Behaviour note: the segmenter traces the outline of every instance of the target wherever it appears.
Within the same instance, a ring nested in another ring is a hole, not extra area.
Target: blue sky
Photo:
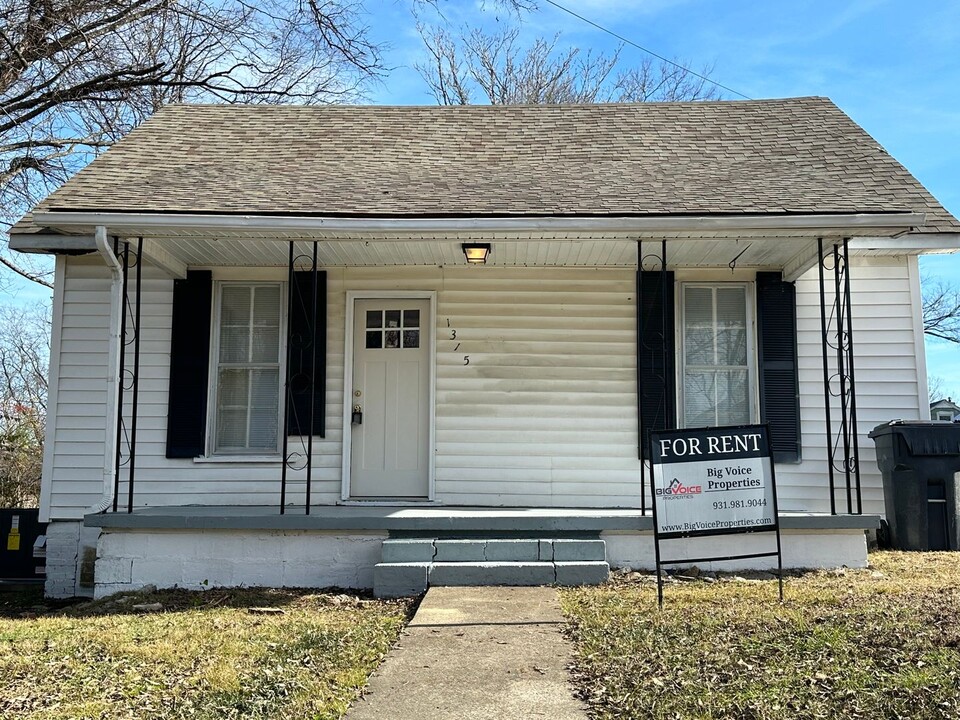
[[[723,0],[568,0],[560,3],[664,56],[683,58],[696,68],[713,63],[713,78],[752,98],[827,95],[901,161],[955,216],[960,214],[960,2],[952,0],[852,0],[772,2]],[[431,104],[433,100],[413,66],[424,55],[407,0],[368,1],[366,19],[376,40],[390,44],[385,59],[393,70],[382,86],[372,89],[370,101],[385,104]],[[524,32],[527,36],[560,34],[560,43],[611,52],[618,41],[541,1],[541,8],[524,19]],[[927,342],[928,373],[941,377],[954,397],[960,396],[960,345]],[[487,1],[435,0],[447,20],[455,24],[467,22],[494,26],[504,14]],[[921,258],[922,271],[960,281],[960,256]],[[16,303],[47,297],[47,290],[16,284]],[[626,46],[621,57],[626,64],[642,61],[642,52]],[[422,20],[435,21],[438,17],[427,7],[422,10]]]
[[[695,70],[712,63],[716,80],[752,98],[827,95],[896,157],[956,216],[960,216],[960,3],[955,0],[818,0],[779,2],[720,0],[559,0],[562,5],[661,55],[686,59]],[[430,104],[434,101],[412,64],[423,57],[422,44],[403,1],[369,4],[371,28],[380,39],[391,44],[387,59],[395,68],[385,85],[372,93],[371,101],[386,104]],[[611,52],[619,41],[541,1],[539,10],[524,19],[525,35],[561,35],[560,44]],[[954,397],[960,396],[960,345],[927,341],[928,374],[941,377]],[[493,27],[504,14],[489,3],[438,0],[438,7],[452,24],[471,22]],[[921,272],[960,281],[960,255],[921,258]],[[642,61],[644,53],[626,46],[620,57],[627,63]],[[424,11],[423,20],[435,20],[437,15]]]

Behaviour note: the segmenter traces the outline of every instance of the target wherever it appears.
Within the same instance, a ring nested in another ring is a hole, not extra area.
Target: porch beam
[[[95,253],[98,249],[94,235],[66,235],[49,233],[15,234],[9,235],[9,248],[24,253],[69,254]],[[186,277],[187,264],[178,259],[156,239],[146,238],[143,241],[143,256],[152,264],[158,267],[173,278],[182,279]]]
[[[787,282],[793,282],[809,270],[816,266],[819,260],[818,245],[818,241],[814,240],[807,243],[804,249],[784,264],[783,269],[783,280]]]
[[[143,254],[144,258],[173,278],[178,279],[185,279],[187,274],[187,264],[177,258],[170,252],[157,240],[148,238],[144,238],[142,242]]]
[[[900,232],[923,225],[926,214],[911,212],[868,213],[728,215],[605,217],[438,217],[408,218],[229,215],[169,215],[152,213],[39,211],[34,213],[33,220],[39,224],[58,227],[105,225],[112,227],[162,228],[207,230],[226,229],[253,231],[317,231],[362,233],[495,231],[612,232],[692,232],[800,229],[841,231],[849,236],[854,229],[870,229]]]
[[[9,249],[24,253],[69,253],[94,252],[98,251],[94,234],[82,235],[68,235],[49,233],[10,233],[9,238]]]
[[[852,237],[849,241],[849,250],[951,250],[960,249],[960,233],[909,233],[904,235],[889,237]]]

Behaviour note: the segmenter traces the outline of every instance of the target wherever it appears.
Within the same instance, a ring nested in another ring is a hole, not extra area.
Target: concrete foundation
[[[634,510],[537,509],[524,511],[483,508],[459,509],[323,506],[309,516],[280,515],[270,508],[179,507],[86,517],[84,528],[79,521],[55,521],[48,527],[47,592],[51,598],[93,594],[91,570],[95,553],[95,596],[100,597],[149,585],[198,589],[241,586],[382,588],[385,594],[413,595],[434,584],[581,584],[603,582],[608,566],[653,569],[654,553],[651,519]],[[866,531],[879,523],[877,516],[794,515],[781,516],[784,568],[865,567],[867,563]],[[664,559],[706,557],[771,551],[776,548],[773,534],[760,533],[666,541],[661,545]],[[776,557],[717,562],[696,562],[705,570],[769,569],[776,567]]]
[[[313,532],[192,530],[188,531],[122,531],[104,532],[100,538],[96,568],[96,597],[103,597],[120,591],[135,590],[151,584],[161,588],[177,587],[199,590],[215,587],[261,586],[274,587],[337,587],[365,589],[373,587],[373,567],[379,561],[381,544],[385,536],[374,534],[340,534]]]
[[[46,530],[46,567],[45,596],[52,598],[92,597],[94,593],[94,566],[100,527],[85,526],[81,521],[50,521]]]
[[[782,530],[783,568],[834,568],[839,567],[862,568],[868,565],[866,535],[863,529],[841,530],[825,529],[814,531]],[[662,559],[694,558],[769,552],[777,550],[774,533],[729,535],[699,538],[665,540],[661,542]],[[628,568],[638,570],[653,570],[655,565],[654,539],[652,533],[630,533],[604,532],[601,536],[606,542],[608,562],[611,568]],[[768,570],[777,568],[776,556],[738,560],[695,563],[702,569],[715,571],[756,570]]]

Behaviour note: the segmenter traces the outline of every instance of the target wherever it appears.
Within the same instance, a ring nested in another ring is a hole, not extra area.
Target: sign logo
[[[688,497],[694,495],[698,495],[702,493],[702,485],[684,485],[678,478],[674,478],[667,488],[657,488],[655,493],[659,496],[664,496],[670,499],[677,497]]]

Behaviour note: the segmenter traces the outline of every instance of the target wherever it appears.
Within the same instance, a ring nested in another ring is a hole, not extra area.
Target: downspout
[[[95,231],[95,240],[97,249],[112,274],[110,294],[110,310],[108,356],[106,367],[106,401],[105,434],[103,465],[103,493],[99,502],[91,508],[91,513],[100,513],[106,511],[113,504],[116,473],[116,461],[118,418],[117,406],[120,371],[121,315],[123,311],[122,282],[122,267],[118,259],[109,245],[105,226],[96,226]]]

